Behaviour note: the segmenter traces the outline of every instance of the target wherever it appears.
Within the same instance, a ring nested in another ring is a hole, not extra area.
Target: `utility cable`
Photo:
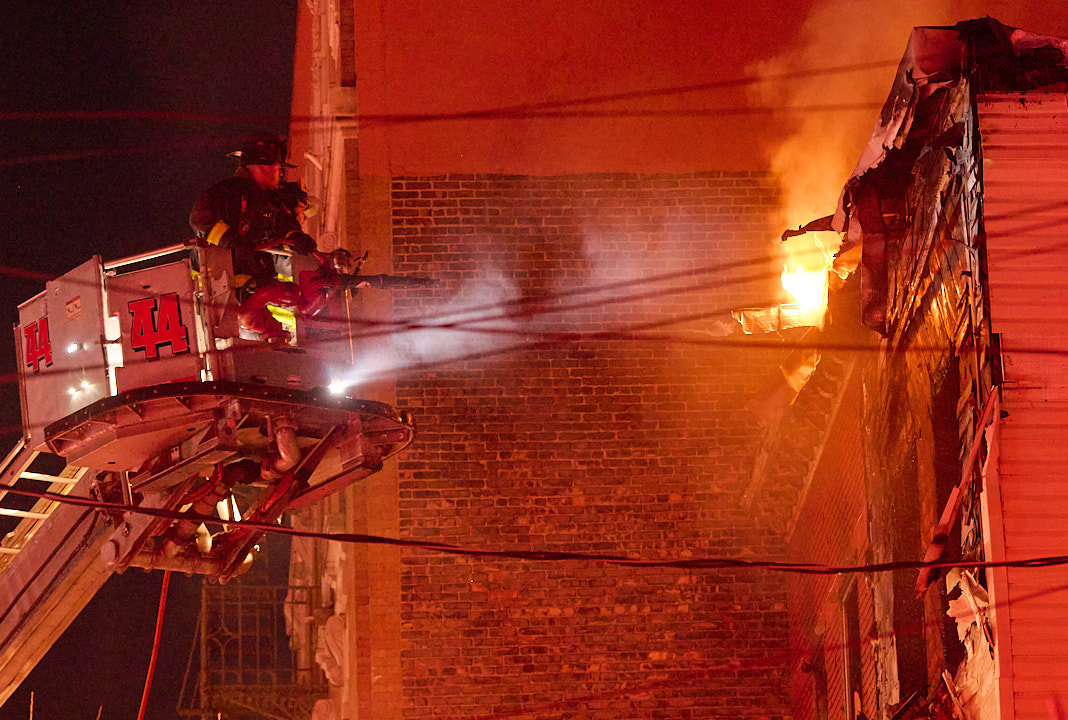
[[[648,285],[751,266],[766,265],[779,257],[766,257],[714,264],[554,293],[535,301],[525,298],[452,311],[446,310],[417,319],[379,320],[361,320],[354,336],[362,338],[418,331],[451,331],[528,338],[526,342],[433,360],[404,359],[396,368],[424,370],[466,361],[479,360],[508,353],[587,341],[651,342],[706,347],[780,348],[783,343],[773,340],[703,337],[696,334],[676,335],[640,333],[644,330],[728,315],[733,307],[682,316],[670,316],[650,323],[597,330],[560,333],[547,332],[537,327],[491,327],[486,325],[488,321],[543,317],[549,314],[652,299],[669,295],[720,289],[736,284],[769,278],[776,273],[769,271],[673,287],[642,289]],[[870,352],[881,352],[875,345],[830,345],[816,341],[809,344],[812,349]],[[1045,347],[1020,347],[1012,350],[1021,354],[1056,356],[1068,354],[1067,350]],[[20,268],[0,267],[0,274],[41,279],[49,276]],[[904,351],[912,353],[942,353],[946,348],[911,345]],[[1064,201],[1027,209],[1033,211],[1063,208]],[[0,374],[0,382],[15,382],[17,374]],[[776,301],[745,303],[749,306],[775,305]],[[636,291],[616,294],[614,290],[636,287]],[[1018,251],[1007,256],[1027,255],[1030,251]],[[328,316],[323,321],[345,322]]]
[[[447,112],[405,113],[357,113],[350,118],[366,127],[407,125],[439,122],[537,119],[677,117],[711,118],[756,115],[832,113],[875,110],[882,107],[882,103],[835,103],[794,106],[728,106],[716,108],[644,109],[582,109],[590,105],[687,95],[711,90],[854,73],[896,67],[899,60],[884,60],[870,62],[756,75],[685,85],[620,92],[586,97]],[[294,115],[281,116],[165,111],[142,109],[123,110],[69,110],[53,111],[19,110],[0,113],[0,122],[81,121],[119,121],[124,120],[193,122],[209,124],[268,124],[311,125],[334,122],[334,118]],[[191,138],[186,140],[111,148],[76,149],[60,152],[0,158],[0,166],[18,166],[213,147],[241,142],[241,136]]]
[[[810,79],[893,68],[899,66],[900,60],[883,60],[818,68],[808,68],[775,73],[762,73],[698,83],[618,92],[575,98],[524,103],[446,113],[398,114],[394,113],[357,115],[358,118],[372,118],[384,122],[400,122],[413,117],[429,119],[454,119],[460,117],[494,117],[505,116],[526,117],[525,113],[563,109],[628,100],[659,98],[784,81]],[[119,110],[12,110],[0,113],[0,121],[40,121],[63,120],[88,121],[111,120],[143,120],[193,122],[208,124],[242,124],[288,122],[306,123],[327,122],[322,116],[218,113],[140,109]]]
[[[620,304],[677,294],[722,289],[738,284],[770,279],[782,273],[777,269],[676,287],[644,290],[645,286],[692,277],[727,272],[752,267],[763,267],[783,259],[777,254],[723,263],[718,263],[555,292],[535,299],[525,298],[450,310],[443,310],[416,318],[404,318],[388,321],[360,319],[356,327],[378,327],[361,332],[362,337],[425,329],[452,330],[493,320],[540,316],[612,304]],[[22,268],[0,266],[0,274],[47,281],[54,278],[50,275]],[[1004,259],[1012,259],[1051,252],[1068,245],[1066,241],[1040,251],[1018,251],[1005,254]],[[589,301],[556,304],[552,301],[590,295]],[[756,307],[777,304],[773,301],[753,301],[739,304],[744,307]],[[344,317],[319,316],[320,321],[350,324]],[[1033,210],[1062,209],[1066,202],[1039,207]],[[636,289],[630,293],[615,293],[623,289]],[[434,322],[438,317],[449,322]],[[1008,213],[998,219],[1012,216]]]
[[[496,550],[466,547],[452,544],[355,533],[332,533],[301,530],[272,523],[244,520],[233,522],[194,513],[100,501],[84,497],[29,490],[10,485],[0,485],[0,491],[111,512],[132,513],[177,520],[245,528],[266,533],[351,544],[382,545],[455,556],[526,561],[585,562],[632,568],[674,568],[694,570],[727,569],[755,569],[803,575],[830,575],[867,574],[926,568],[946,569],[958,567],[993,568],[1001,567],[1036,568],[1068,565],[1068,555],[1048,556],[1001,561],[965,561],[951,562],[899,561],[839,566],[810,563],[747,560],[735,558],[710,557],[669,560],[648,559],[614,554],[543,550]]]

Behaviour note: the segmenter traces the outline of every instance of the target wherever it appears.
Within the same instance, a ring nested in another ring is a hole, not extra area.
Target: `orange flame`
[[[821,236],[829,233],[809,233],[789,240],[783,245],[787,255],[787,260],[780,278],[782,286],[794,299],[799,317],[799,324],[807,325],[822,326],[827,305],[828,275],[832,262],[832,256]],[[830,233],[833,239],[827,238],[830,243],[837,245],[838,239],[836,234]]]
[[[827,274],[825,269],[809,271],[797,265],[792,269],[784,265],[784,270],[780,277],[783,288],[794,298],[800,312],[804,315],[822,315],[827,303]]]

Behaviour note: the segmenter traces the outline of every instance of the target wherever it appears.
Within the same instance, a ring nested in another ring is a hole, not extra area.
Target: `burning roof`
[[[861,266],[865,324],[885,335],[886,259],[888,238],[895,233],[895,222],[902,227],[908,222],[905,192],[912,178],[916,162],[927,153],[940,150],[950,155],[965,142],[965,133],[972,126],[958,117],[945,101],[946,92],[954,89],[963,100],[983,92],[1065,92],[1068,88],[1068,40],[1041,35],[1003,25],[990,17],[962,22],[952,27],[915,27],[896,73],[894,83],[869,141],[842,192],[831,226],[845,234],[841,254],[859,245],[861,232],[864,238]]]
[[[905,53],[898,67],[892,89],[882,109],[879,120],[846,188],[859,177],[883,162],[890,150],[901,147],[911,128],[919,103],[928,98],[936,91],[967,77],[973,81],[975,92],[1006,91],[1068,91],[1068,40],[1033,33],[1003,25],[992,18],[963,21],[951,27],[918,27],[913,30]],[[843,229],[839,213],[838,228]]]

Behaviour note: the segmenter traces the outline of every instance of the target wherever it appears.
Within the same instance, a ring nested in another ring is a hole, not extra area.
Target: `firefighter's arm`
[[[305,255],[309,255],[315,253],[317,249],[317,244],[314,238],[301,230],[295,230],[288,233],[285,237],[283,242],[291,248],[296,254]]]
[[[317,245],[315,239],[302,231],[293,231],[282,237],[270,238],[257,244],[257,250],[269,250],[279,248],[287,248],[295,254],[302,255],[317,255]]]
[[[189,218],[189,223],[197,237],[205,240],[208,244],[226,248],[233,244],[236,234],[229,225],[220,218],[224,215],[219,210],[219,202],[210,189],[204,193],[197,201],[193,207]]]
[[[207,234],[205,238],[208,244],[218,246],[222,248],[227,248],[231,246],[235,234],[231,230],[230,226],[220,220],[213,225]]]

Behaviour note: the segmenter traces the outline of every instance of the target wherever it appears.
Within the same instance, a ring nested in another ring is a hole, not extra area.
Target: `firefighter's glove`
[[[296,254],[307,255],[316,251],[317,245],[316,240],[308,234],[302,231],[293,231],[286,236],[285,243],[291,247]]]
[[[340,278],[337,272],[330,268],[322,266],[315,272],[311,274],[306,285],[302,287],[303,291],[314,294],[329,294],[336,290],[340,287]]]
[[[320,269],[319,271],[302,273],[300,283],[301,302],[297,309],[302,313],[308,316],[315,316],[326,307],[330,298],[340,286],[340,279],[337,274],[325,269]]]

